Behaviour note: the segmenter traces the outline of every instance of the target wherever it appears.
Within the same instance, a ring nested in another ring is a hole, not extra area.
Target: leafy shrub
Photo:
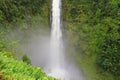
[[[22,59],[24,63],[25,61],[27,64],[31,64],[31,61],[27,55],[25,55],[27,54],[23,55]]]

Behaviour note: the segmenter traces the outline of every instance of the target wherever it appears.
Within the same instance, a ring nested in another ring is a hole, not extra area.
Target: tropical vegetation
[[[63,37],[66,44],[66,52],[72,55],[68,55],[73,58],[79,66],[88,80],[120,80],[120,0],[62,0],[62,25],[63,31],[64,37]],[[49,0],[0,0],[0,79],[7,80],[55,80],[52,78],[50,78],[46,76],[42,71],[41,73],[41,68],[32,67],[30,64],[30,60],[24,52],[17,49],[17,46],[19,46],[21,42],[26,42],[27,38],[29,37],[28,35],[31,31],[36,32],[33,30],[40,30],[43,28],[45,28],[49,30],[50,23],[51,9],[50,11],[51,5],[51,1]],[[22,54],[22,58],[23,60],[24,61],[20,62],[13,56],[16,54]],[[20,36],[17,39],[10,35],[12,35],[19,36],[10,32],[20,32],[20,34],[25,36]],[[13,64],[16,63],[15,65]]]

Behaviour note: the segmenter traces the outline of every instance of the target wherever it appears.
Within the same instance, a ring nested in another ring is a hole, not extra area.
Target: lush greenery
[[[63,21],[65,29],[66,34],[68,37],[68,43],[71,48],[74,48],[75,51],[72,53],[78,53],[77,56],[79,56],[77,60],[83,70],[85,74],[88,78],[88,80],[119,80],[120,78],[120,31],[119,33],[120,29],[120,0],[77,0],[71,1],[73,0],[63,0]]]
[[[76,58],[75,59],[83,71],[83,72],[87,78],[87,80],[120,80],[120,0],[62,0],[62,16],[64,32],[66,38],[66,42],[68,45],[67,51],[73,55],[71,56]],[[29,66],[30,62],[29,58],[25,55],[23,51],[19,51],[17,48],[21,42],[26,42],[30,32],[36,32],[37,29],[42,30],[43,27],[49,30],[49,21],[50,15],[51,1],[49,0],[1,0],[0,3],[0,57],[0,78],[4,80],[5,78],[11,80],[12,78],[15,79],[19,80],[24,78],[25,79],[32,79],[32,80],[36,79],[41,80],[41,79],[46,80],[51,78],[46,77],[44,73],[41,72],[41,69],[39,69]],[[27,63],[19,62],[11,56],[7,57],[6,52],[10,55],[12,55],[11,52],[17,54],[22,54],[22,60]],[[19,35],[13,33],[18,32],[21,36],[17,37]],[[29,74],[33,71],[35,73],[31,74]],[[16,63],[16,65],[12,64]],[[35,71],[32,70],[35,69]],[[14,37],[12,36],[15,35]]]
[[[40,30],[43,26],[48,27],[49,25],[49,19],[48,17],[49,15],[50,1],[48,0],[49,1],[45,0],[33,0],[35,1],[29,0],[18,0],[20,1],[14,0],[1,0],[0,3],[0,51],[8,50],[14,52],[14,53],[16,52],[15,48],[19,45],[18,43],[22,41],[22,42],[27,38],[25,37],[30,37],[28,36],[29,32],[33,32],[33,33],[35,32],[34,29],[39,28]],[[17,37],[19,38],[17,40],[13,38],[16,37]],[[20,35],[24,35],[22,36],[21,37]],[[17,34],[14,33],[18,32],[17,33]],[[13,35],[15,36],[13,37],[12,35]],[[19,37],[17,36],[19,35],[20,36]]]
[[[48,77],[45,75],[46,74],[42,72],[41,68],[34,67],[23,62],[16,61],[18,60],[16,59],[12,56],[11,55],[10,53],[6,52],[0,52],[0,80],[56,80],[54,78]]]
[[[27,40],[29,33],[32,35],[34,32],[38,32],[34,30],[36,30],[39,28],[40,31],[42,27],[45,26],[48,28],[49,24],[49,19],[48,17],[49,15],[50,1],[44,0],[7,0],[1,0],[0,3],[0,80],[54,80],[54,78],[47,77],[45,73],[42,72],[41,68],[34,67],[30,65],[31,62],[27,55],[21,50],[20,51],[17,47],[22,43],[25,43]],[[12,56],[16,55],[20,56],[18,57],[23,60],[23,62],[20,62]]]
[[[45,0],[33,0],[35,1],[29,0],[21,0],[19,1],[15,0],[1,0],[0,3],[0,22],[3,23],[9,22],[8,23],[16,22],[20,19],[26,19],[27,22],[30,16],[39,15],[41,16],[48,17],[47,14],[48,16],[48,7],[49,9],[48,5],[50,4],[49,1]]]

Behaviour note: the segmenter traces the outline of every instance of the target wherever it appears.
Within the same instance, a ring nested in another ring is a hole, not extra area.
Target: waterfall
[[[63,62],[64,58],[63,46],[62,37],[61,22],[61,0],[52,0],[52,22],[51,27],[52,25],[51,32],[51,49],[50,54],[51,60],[50,58],[51,62],[50,60],[51,73],[49,75],[59,78],[64,78],[66,73],[65,72],[62,68],[64,66],[61,64],[64,64],[64,60]]]
[[[62,40],[62,36],[61,23],[61,19],[60,21],[61,13],[60,15],[61,11],[61,0],[53,0],[52,3],[52,22],[51,27],[52,25],[51,32],[51,56],[52,60],[51,64],[55,66],[53,67],[60,67],[60,63],[62,58],[62,49],[63,45]]]
[[[49,55],[50,54],[48,59],[49,61],[49,65],[47,65],[48,67],[47,71],[44,72],[46,72],[48,76],[52,76],[59,79],[64,80],[84,80],[82,76],[81,75],[81,74],[76,66],[72,64],[74,63],[70,62],[69,63],[64,60],[66,60],[65,56],[64,47],[62,39],[62,35],[61,22],[61,0],[52,0],[52,14],[51,18],[52,16],[51,31],[50,47],[50,51]]]

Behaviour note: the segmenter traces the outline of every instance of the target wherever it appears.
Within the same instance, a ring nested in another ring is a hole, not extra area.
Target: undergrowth
[[[0,52],[0,80],[56,80],[54,78],[46,76],[46,74],[42,72],[42,69],[38,67],[36,67],[29,65],[28,64],[21,61],[22,62],[16,61],[18,60],[13,57],[14,56],[9,56],[7,52]]]

